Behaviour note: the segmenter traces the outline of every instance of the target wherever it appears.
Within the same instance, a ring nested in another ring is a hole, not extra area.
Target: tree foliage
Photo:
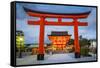
[[[80,46],[83,47],[87,46],[88,48],[90,45],[90,40],[86,39],[81,39],[80,41],[79,39]]]

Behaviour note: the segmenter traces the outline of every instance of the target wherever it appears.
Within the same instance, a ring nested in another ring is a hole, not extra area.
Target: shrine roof
[[[72,36],[70,35],[47,35],[50,36]]]
[[[53,31],[52,30],[51,35],[47,35],[50,36],[72,36],[70,35],[69,35],[67,31]]]

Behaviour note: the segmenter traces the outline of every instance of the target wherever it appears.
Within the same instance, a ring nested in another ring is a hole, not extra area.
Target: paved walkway
[[[45,59],[40,61],[37,61],[37,56],[35,55],[28,56],[23,58],[17,58],[17,62],[16,60],[17,65],[25,65],[34,64],[38,64],[51,63],[55,63],[68,62],[73,62],[86,61],[92,61],[96,60],[96,57],[84,57],[78,58],[74,58],[74,53],[68,53],[64,54],[57,54],[49,55],[45,55]]]

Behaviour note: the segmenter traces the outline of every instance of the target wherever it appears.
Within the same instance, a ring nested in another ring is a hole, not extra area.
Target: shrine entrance
[[[50,36],[49,34],[48,37],[51,42],[52,53],[54,54],[54,53],[58,54],[56,53],[67,53],[67,51],[66,47],[67,47],[71,37],[72,36],[68,34],[68,31],[52,31]]]
[[[79,13],[52,13],[48,12],[50,13],[46,12],[42,12],[33,10],[26,8],[24,8],[24,9],[29,16],[34,17],[38,17],[41,19],[37,21],[33,21],[29,20],[28,23],[28,25],[40,25],[40,29],[39,40],[39,49],[37,57],[37,60],[44,60],[44,50],[45,52],[44,47],[44,33],[45,25],[50,26],[73,26],[74,28],[74,44],[75,54],[75,58],[80,58],[80,48],[78,34],[78,26],[88,26],[88,23],[86,22],[79,22],[78,19],[82,19],[87,18],[90,12],[89,10],[89,12]],[[44,20],[47,18],[56,18],[59,20],[57,22],[49,21]],[[72,22],[69,22],[65,21],[67,22],[62,22],[63,17],[64,18],[74,19],[73,20]]]

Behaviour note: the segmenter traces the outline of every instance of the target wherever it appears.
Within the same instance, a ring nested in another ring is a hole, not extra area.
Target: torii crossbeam
[[[52,26],[73,26],[74,28],[74,43],[75,53],[75,57],[78,58],[80,57],[80,48],[78,36],[78,26],[88,26],[88,23],[86,22],[79,22],[78,19],[80,19],[87,18],[90,12],[89,10],[89,12],[79,13],[68,13],[70,14],[57,13],[43,12],[33,10],[25,8],[24,9],[27,13],[29,16],[35,17],[39,17],[41,19],[37,21],[33,21],[29,20],[28,23],[30,25],[40,25],[40,29],[39,42],[39,51],[37,57],[38,60],[43,60],[44,58],[44,50],[45,52],[44,47],[44,33],[45,25]],[[69,18],[73,19],[73,22],[62,22],[62,18]],[[56,18],[59,20],[56,22],[52,21],[48,21],[44,20],[47,18]]]

